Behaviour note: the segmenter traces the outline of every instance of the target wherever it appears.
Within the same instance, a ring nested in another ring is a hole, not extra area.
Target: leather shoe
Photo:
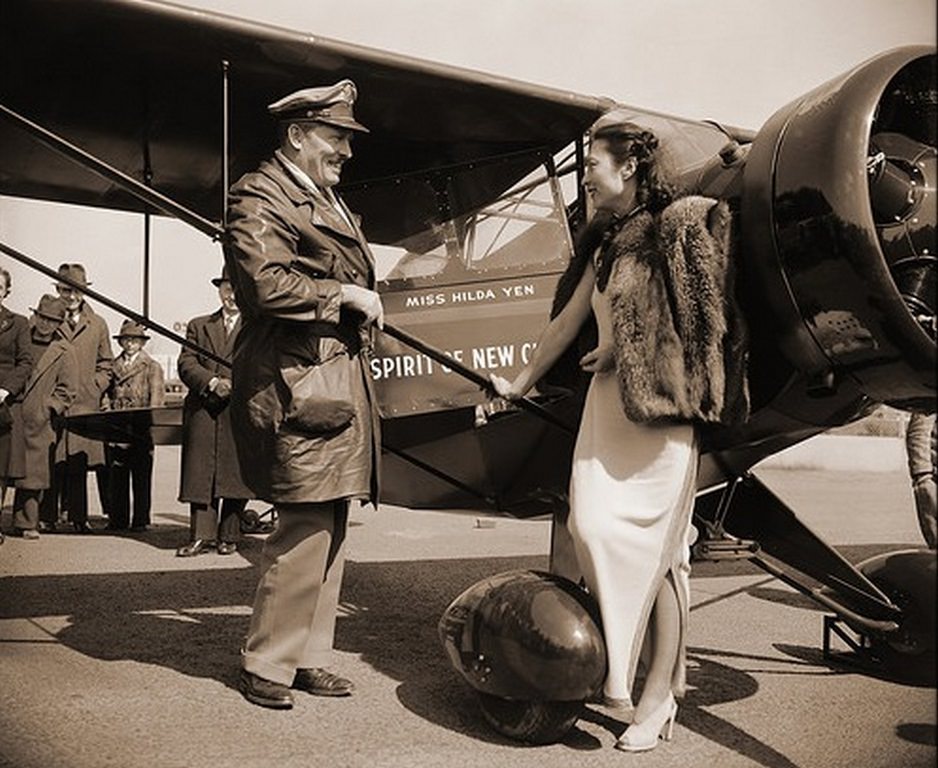
[[[219,542],[217,545],[217,553],[220,555],[229,555],[235,553],[237,550],[237,544],[233,542]]]
[[[259,706],[275,709],[291,709],[293,705],[293,696],[288,686],[264,679],[242,668],[239,679],[239,690],[246,700]]]
[[[93,532],[92,527],[86,522],[73,522],[72,525],[76,533],[83,534],[89,534]]]
[[[306,668],[297,670],[292,687],[314,695],[335,697],[350,696],[354,690],[354,684],[349,680],[334,674],[322,668]]]
[[[176,556],[181,557],[189,557],[198,555],[208,551],[211,547],[209,541],[201,539],[197,539],[183,546],[179,547],[176,551]]]

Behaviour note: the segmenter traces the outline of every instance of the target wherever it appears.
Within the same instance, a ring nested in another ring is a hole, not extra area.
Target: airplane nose
[[[938,155],[935,132],[936,58],[933,47],[909,46],[881,54],[783,107],[759,130],[745,163],[741,218],[748,222],[743,235],[748,252],[773,255],[755,268],[778,317],[787,316],[790,358],[816,381],[853,381],[868,398],[905,410],[934,409],[938,267],[934,197],[938,188]],[[815,346],[801,344],[794,339],[807,328]]]

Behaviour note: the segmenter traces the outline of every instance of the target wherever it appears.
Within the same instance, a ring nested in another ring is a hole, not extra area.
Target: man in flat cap
[[[269,110],[278,121],[280,146],[272,158],[240,179],[231,190],[225,257],[244,324],[235,344],[233,363],[232,421],[243,476],[256,497],[275,505],[278,525],[265,544],[266,569],[257,588],[252,619],[242,652],[241,692],[250,702],[265,707],[287,709],[293,705],[292,688],[323,696],[349,696],[354,685],[330,670],[336,614],[344,563],[344,547],[350,499],[377,503],[379,423],[367,360],[375,327],[383,324],[383,308],[375,286],[374,260],[356,220],[334,193],[355,134],[368,132],[353,116],[356,86],[347,79],[332,86],[300,90],[270,105]]]
[[[55,507],[46,507],[44,516],[42,501],[52,483],[55,445],[62,432],[62,418],[76,397],[78,385],[78,363],[73,346],[61,337],[59,330],[67,312],[66,303],[60,297],[43,295],[33,313],[29,328],[30,353],[34,363],[19,403],[18,433],[16,443],[18,458],[24,470],[18,473],[14,498],[14,526],[19,535],[28,540],[38,539],[40,522],[55,523]]]
[[[108,447],[110,520],[107,528],[111,530],[145,531],[150,523],[154,447],[147,412],[140,412],[127,422],[130,441],[121,443],[110,443]],[[149,338],[144,326],[128,318],[122,324],[119,332],[115,337],[122,350],[114,360],[111,382],[107,391],[107,399],[112,410],[159,407],[164,404],[165,391],[163,368],[143,348]],[[133,499],[131,514],[131,490]]]

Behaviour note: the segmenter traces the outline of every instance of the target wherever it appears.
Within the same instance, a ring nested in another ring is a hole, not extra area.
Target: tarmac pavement
[[[899,683],[824,659],[820,650],[823,610],[749,563],[699,564],[692,573],[692,608],[689,635],[689,692],[679,711],[673,740],[640,757],[614,751],[611,744],[626,725],[590,706],[562,744],[526,747],[499,735],[486,724],[469,689],[448,665],[437,635],[437,621],[451,600],[479,579],[507,570],[546,567],[550,523],[390,507],[353,510],[348,562],[336,639],[336,670],[356,681],[357,694],[345,700],[298,695],[292,712],[269,711],[247,704],[237,692],[238,650],[248,624],[263,536],[249,535],[236,555],[175,558],[173,549],[187,539],[187,508],[175,501],[178,449],[161,446],[157,451],[153,528],[142,535],[49,533],[36,542],[7,537],[0,554],[0,766],[26,768],[323,766],[341,768],[648,766],[807,768],[916,768],[936,765],[936,689]],[[855,562],[879,551],[921,546],[906,475],[901,472],[870,473],[767,469],[756,473],[807,522]],[[1,519],[6,531],[11,521],[8,508]]]

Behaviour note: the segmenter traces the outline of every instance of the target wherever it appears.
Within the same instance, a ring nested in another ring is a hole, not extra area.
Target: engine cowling
[[[741,210],[747,278],[757,284],[765,305],[753,308],[763,335],[775,342],[789,362],[811,382],[821,382],[833,391],[843,381],[872,400],[907,409],[935,410],[936,223],[936,54],[931,47],[905,47],[879,55],[783,107],[768,120],[751,145],[743,172]]]

